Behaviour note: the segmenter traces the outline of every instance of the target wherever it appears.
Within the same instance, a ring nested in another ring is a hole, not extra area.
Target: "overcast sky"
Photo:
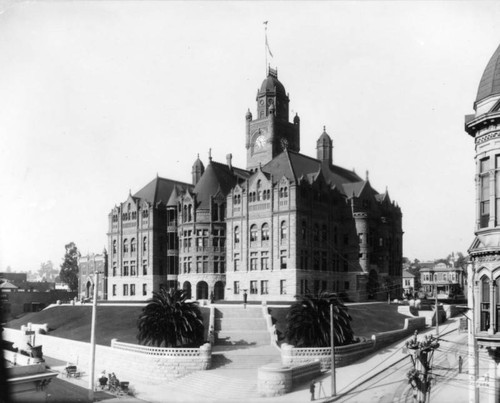
[[[0,23],[0,270],[37,270],[43,260],[61,264],[65,244],[73,240],[82,252],[101,252],[107,245],[107,217],[111,209],[158,175],[188,182],[197,153],[206,165],[209,147],[215,160],[224,162],[226,153],[233,153],[233,165],[245,167],[245,114],[248,107],[255,114],[255,95],[265,75],[264,21],[268,20],[268,39],[274,57],[269,59],[290,97],[290,110],[301,117],[301,152],[315,157],[315,145],[324,125],[334,142],[334,163],[356,171],[363,178],[367,169],[372,187],[383,193],[387,186],[391,197],[403,210],[404,256],[424,260],[441,258],[454,251],[466,252],[474,237],[474,141],[464,131],[464,115],[472,112],[479,81],[486,64],[500,42],[500,2],[140,2],[52,1],[3,4]]]

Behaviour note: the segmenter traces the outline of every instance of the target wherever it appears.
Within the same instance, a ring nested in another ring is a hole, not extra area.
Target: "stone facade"
[[[79,278],[78,285],[79,283],[78,297],[83,298],[92,298],[94,293],[95,272],[99,272],[99,281],[97,293],[98,293],[98,300],[106,300],[107,296],[108,262],[107,251],[105,249],[102,254],[87,254],[89,255],[79,257],[78,266],[79,271],[78,274]]]
[[[388,192],[380,194],[371,187],[367,174],[364,180],[355,173],[333,164],[333,142],[324,129],[317,142],[317,159],[300,154],[300,120],[297,115],[289,122],[289,97],[275,70],[270,70],[257,93],[257,118],[247,111],[245,136],[247,155],[246,169],[236,168],[229,153],[225,164],[210,159],[206,168],[198,157],[192,167],[192,185],[158,178],[115,208],[109,216],[110,277],[108,283],[108,299],[146,299],[160,287],[182,287],[193,298],[200,300],[242,300],[245,294],[249,301],[290,301],[297,295],[332,290],[351,300],[384,299],[401,295],[402,246],[402,211],[390,198]],[[131,295],[131,285],[144,291]],[[131,243],[134,239],[138,249],[131,252]]]

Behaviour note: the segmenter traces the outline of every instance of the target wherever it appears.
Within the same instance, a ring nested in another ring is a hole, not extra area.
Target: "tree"
[[[347,308],[335,293],[325,292],[321,292],[318,296],[310,295],[300,296],[296,302],[291,306],[286,318],[287,320],[285,336],[289,342],[297,347],[330,347],[330,305],[333,305],[333,313],[335,340],[335,346],[350,344],[354,341],[354,334],[350,322],[352,319],[348,313]]]
[[[65,245],[66,252],[63,261],[59,275],[62,282],[68,284],[71,291],[78,291],[78,278],[79,280],[78,271],[79,273],[78,264],[78,260],[81,255],[73,241],[69,243],[70,244]]]
[[[153,297],[148,301],[148,305],[144,308],[137,321],[138,333],[137,338],[141,344],[162,347],[176,347],[199,346],[203,343],[204,335],[204,327],[201,312],[196,302],[187,302],[188,296],[186,290],[172,290],[168,291],[162,288],[159,292],[153,292]]]

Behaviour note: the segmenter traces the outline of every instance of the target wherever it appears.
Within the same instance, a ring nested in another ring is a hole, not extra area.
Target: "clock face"
[[[259,135],[255,141],[255,144],[256,148],[260,149],[264,147],[266,143],[266,139],[264,135]]]
[[[267,102],[269,106],[273,104],[273,99],[271,98],[269,98]]]
[[[259,103],[260,105],[264,105],[265,102],[264,99],[260,99]]]

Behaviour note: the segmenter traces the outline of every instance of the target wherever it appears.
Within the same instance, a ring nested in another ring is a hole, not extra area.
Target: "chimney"
[[[226,156],[227,164],[230,170],[231,169],[232,171],[232,154],[227,154]]]

